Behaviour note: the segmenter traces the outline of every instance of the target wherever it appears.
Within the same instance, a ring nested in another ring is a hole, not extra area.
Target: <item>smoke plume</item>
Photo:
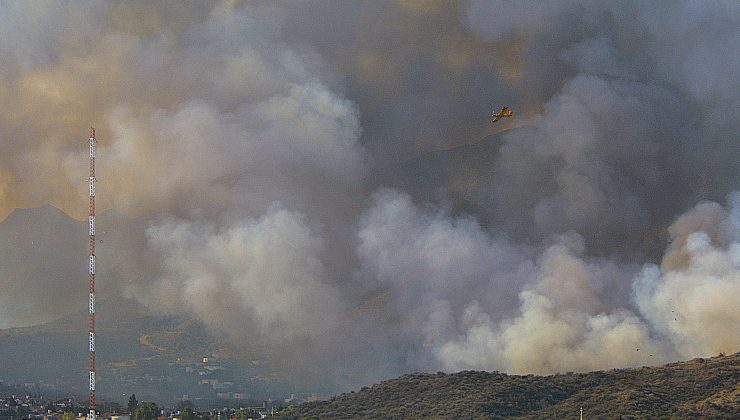
[[[307,389],[319,382],[329,393],[413,370],[488,369],[519,373],[546,373],[642,365],[739,350],[740,242],[740,141],[740,56],[740,7],[737,2],[498,1],[436,2],[421,0],[286,3],[226,1],[162,3],[102,1],[86,2],[0,2],[0,100],[8,106],[0,115],[0,219],[19,208],[51,204],[80,221],[86,216],[86,131],[91,123],[98,128],[98,210],[114,209],[135,220],[125,235],[100,246],[101,294],[134,297],[158,313],[194,318],[237,347],[261,346],[299,375]],[[0,224],[0,326],[32,325],[73,311],[45,301],[31,308],[10,305],[46,290],[65,299],[76,297],[87,253],[72,224],[54,219],[47,230],[34,229],[33,248],[16,241],[25,229],[14,215]],[[34,270],[23,261],[80,241],[79,257],[69,247]],[[399,185],[388,180],[411,162],[423,168],[424,178],[406,177]],[[490,126],[489,110],[506,105],[515,111],[515,119]],[[471,143],[485,152],[472,158],[450,158]],[[107,232],[130,225],[110,222]]]
[[[179,308],[186,308],[213,329],[245,337],[257,337],[264,333],[264,338],[282,342],[298,336],[319,336],[330,326],[337,323],[342,306],[335,290],[325,283],[326,273],[321,260],[324,245],[320,237],[311,232],[300,215],[278,208],[272,208],[258,220],[246,220],[221,232],[211,225],[172,221],[152,227],[147,231],[149,244],[164,255],[165,274],[154,283],[144,299],[152,306],[174,313]]]

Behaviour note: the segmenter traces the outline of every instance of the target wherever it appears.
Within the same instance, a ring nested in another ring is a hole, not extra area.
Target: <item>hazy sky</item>
[[[51,204],[79,221],[86,216],[86,138],[90,124],[98,128],[98,210],[113,209],[132,220],[121,249],[109,254],[106,294],[133,297],[161,313],[193,317],[241,346],[256,339],[293,362],[297,371],[319,368],[339,389],[413,370],[487,369],[518,373],[547,373],[649,364],[740,350],[740,192],[740,126],[740,3],[733,1],[431,1],[118,1],[0,2],[0,220],[16,209]],[[29,325],[64,315],[63,309],[42,304],[29,308],[17,303],[33,292],[54,290],[68,294],[80,280],[72,251],[29,272],[16,237],[0,236],[0,326]],[[481,174],[469,175],[470,162],[449,158],[444,169],[455,178],[405,179],[406,188],[393,188],[387,174],[400,172],[414,158],[430,176],[444,171],[439,160],[424,160],[428,153],[481,142],[492,151]],[[515,111],[514,119],[490,125],[490,110],[506,105]],[[77,240],[72,226],[51,235],[59,241]],[[414,185],[438,181],[433,196]]]

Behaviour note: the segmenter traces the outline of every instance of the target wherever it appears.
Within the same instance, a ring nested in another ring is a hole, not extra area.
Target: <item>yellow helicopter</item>
[[[494,123],[498,121],[502,118],[506,118],[514,116],[513,115],[513,111],[511,111],[508,107],[504,107],[497,113],[492,114],[492,121],[490,122]]]

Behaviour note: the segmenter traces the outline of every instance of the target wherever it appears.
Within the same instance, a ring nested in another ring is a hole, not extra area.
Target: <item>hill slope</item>
[[[96,336],[97,390],[99,399],[126,403],[129,394],[135,392],[141,401],[150,400],[168,404],[186,395],[200,405],[212,400],[221,403],[218,393],[228,399],[231,392],[255,398],[282,394],[293,389],[284,384],[288,374],[257,345],[234,348],[225,340],[211,334],[199,322],[172,316],[163,316],[122,295],[127,285],[145,281],[157,273],[159,257],[151,255],[146,245],[145,231],[150,222],[147,218],[130,219],[113,211],[98,214],[97,257],[97,303]],[[47,205],[37,208],[16,210],[0,223],[0,382],[19,384],[36,384],[46,396],[76,394],[86,399],[88,362],[87,334],[88,324],[87,304],[88,288],[87,259],[88,249],[87,222],[73,219],[55,207]],[[210,362],[202,363],[202,356],[209,356]]]
[[[481,180],[493,170],[493,165],[499,154],[499,150],[503,142],[503,137],[506,132],[502,131],[485,137],[478,142],[447,149],[427,152],[396,165],[385,168],[380,179],[376,180],[379,185],[400,189],[423,201],[434,200],[450,200],[454,206],[466,209],[473,205],[473,195]]]
[[[287,419],[302,418],[496,418],[578,418],[580,406],[584,408],[584,418],[740,418],[740,352],[732,355],[674,363],[659,367],[651,367],[548,376],[518,376],[484,372],[468,371],[452,374],[409,374],[348,394],[343,394],[326,401],[303,404],[286,410],[283,417]]]

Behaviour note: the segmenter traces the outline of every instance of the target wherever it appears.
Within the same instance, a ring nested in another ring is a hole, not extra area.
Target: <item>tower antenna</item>
[[[89,411],[88,420],[97,420],[95,405],[95,338],[95,257],[95,169],[96,141],[95,129],[91,127],[89,141],[89,216],[88,220],[89,236],[89,334]]]

